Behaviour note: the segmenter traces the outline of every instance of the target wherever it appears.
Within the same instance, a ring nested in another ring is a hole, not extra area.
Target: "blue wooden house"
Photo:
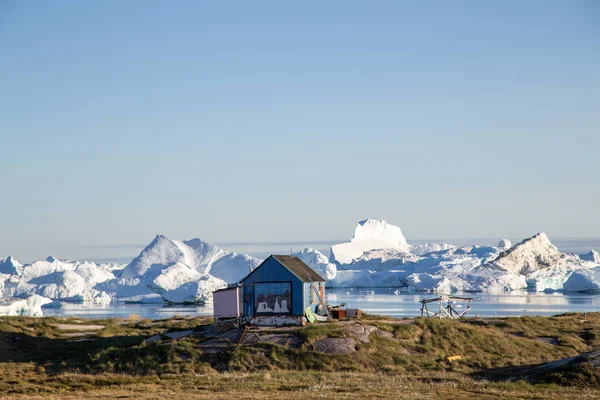
[[[324,299],[325,280],[317,273],[296,256],[280,255],[271,255],[234,286],[214,292],[214,303],[215,317],[233,317],[236,312],[238,317],[283,316],[297,317],[304,315],[305,308],[309,306],[314,310],[319,301],[317,293]]]

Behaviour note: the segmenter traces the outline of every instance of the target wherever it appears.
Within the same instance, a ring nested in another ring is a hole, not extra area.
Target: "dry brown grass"
[[[560,387],[552,385],[531,385],[523,382],[497,383],[476,380],[454,373],[431,373],[423,375],[408,375],[402,376],[378,373],[325,373],[310,371],[298,372],[286,371],[272,372],[261,373],[232,373],[222,374],[157,376],[131,378],[109,374],[97,377],[87,375],[65,374],[44,379],[43,375],[29,382],[26,391],[19,389],[7,395],[11,398],[22,399],[115,399],[119,398],[158,399],[178,398],[185,399],[229,399],[233,398],[256,399],[303,399],[314,398],[337,399],[482,399],[516,398],[539,399],[596,399],[600,395],[595,391]]]

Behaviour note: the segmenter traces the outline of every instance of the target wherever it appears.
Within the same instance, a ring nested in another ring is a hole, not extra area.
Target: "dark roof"
[[[322,277],[300,259],[296,256],[284,255],[272,255],[273,259],[274,258],[296,276],[303,282],[308,282],[312,281],[323,282],[326,280]]]

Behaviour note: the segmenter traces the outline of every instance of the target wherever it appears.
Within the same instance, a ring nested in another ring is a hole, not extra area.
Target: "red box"
[[[333,309],[331,312],[334,319],[342,319],[346,318],[346,314],[345,310],[339,309]]]

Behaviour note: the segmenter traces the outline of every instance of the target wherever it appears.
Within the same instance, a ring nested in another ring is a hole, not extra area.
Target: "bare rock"
[[[146,339],[145,342],[148,343],[152,343],[157,342],[161,340],[163,340],[162,339],[161,335],[155,335],[151,337]]]
[[[383,331],[385,330],[376,329],[378,330],[374,333],[381,337],[391,339],[395,338],[394,337],[393,333],[389,331]]]
[[[288,333],[280,333],[264,334],[262,335],[254,333],[247,333],[243,338],[242,343],[247,345],[258,344],[274,344],[284,346],[290,348],[298,348],[302,345],[303,341],[301,338],[296,335]]]
[[[316,341],[312,346],[312,350],[323,353],[331,355],[343,355],[352,353],[356,351],[356,343],[355,339],[351,338],[324,338]]]
[[[369,338],[370,334],[378,330],[378,328],[374,326],[369,325],[353,324],[354,325],[349,325],[344,328],[349,334],[357,339],[363,343],[370,343]]]
[[[184,338],[190,336],[194,334],[194,330],[186,330],[184,331],[180,331],[165,333],[164,336],[171,339],[176,340]]]

